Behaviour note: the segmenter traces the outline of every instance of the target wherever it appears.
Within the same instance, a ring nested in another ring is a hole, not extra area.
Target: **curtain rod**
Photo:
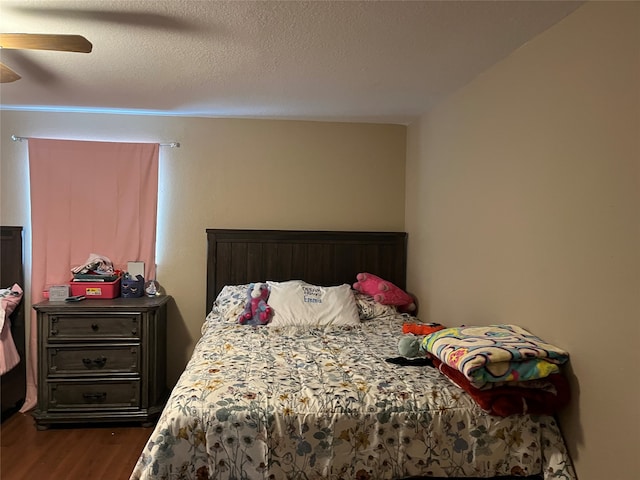
[[[181,143],[177,142],[170,142],[168,143],[159,143],[159,146],[175,148],[179,148]],[[18,141],[20,142],[29,140],[32,137],[27,137],[12,135],[11,138],[14,141]]]

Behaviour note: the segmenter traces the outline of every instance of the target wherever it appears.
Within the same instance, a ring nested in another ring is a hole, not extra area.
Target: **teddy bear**
[[[269,322],[272,314],[272,309],[267,303],[269,295],[269,289],[266,283],[251,283],[248,288],[247,295],[248,298],[243,311],[238,318],[238,323],[242,325],[263,325]]]
[[[423,348],[422,343],[423,338],[411,335],[407,335],[400,338],[398,345],[398,351],[401,356],[408,358],[414,358],[420,356],[426,355],[426,352]]]
[[[353,284],[353,288],[358,291],[365,294],[370,295],[378,302],[385,305],[395,305],[401,313],[407,313],[415,312],[417,308],[414,298],[392,283],[370,273],[363,272],[356,275],[357,282]]]

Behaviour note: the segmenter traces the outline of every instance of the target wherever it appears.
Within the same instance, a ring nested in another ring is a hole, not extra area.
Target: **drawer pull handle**
[[[99,329],[99,325],[95,323],[94,322],[91,326],[92,330],[94,331],[98,331]]]
[[[91,368],[94,366],[98,368],[102,368],[105,366],[107,359],[106,357],[99,357],[93,360],[89,358],[83,358],[82,361],[85,367],[87,368]]]
[[[85,392],[87,393],[83,393],[83,397],[85,400],[92,401],[102,401],[106,399],[107,393],[105,392]]]

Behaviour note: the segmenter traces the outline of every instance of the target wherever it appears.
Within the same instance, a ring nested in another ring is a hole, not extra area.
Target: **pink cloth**
[[[14,284],[11,289],[7,289],[0,294],[0,301],[1,305],[0,312],[0,376],[9,371],[19,363],[20,357],[12,337],[10,316],[22,299],[23,295],[23,290],[18,284]]]
[[[69,283],[71,267],[83,264],[90,252],[102,252],[112,260],[115,268],[126,269],[127,261],[144,261],[148,278],[155,278],[155,257],[159,144],[152,144],[29,139],[29,155],[31,194],[32,246],[32,273],[31,282],[32,304],[43,300],[42,291],[50,285]],[[37,341],[36,314],[32,312],[26,400],[21,412],[34,408],[37,402],[36,370],[37,366]]]

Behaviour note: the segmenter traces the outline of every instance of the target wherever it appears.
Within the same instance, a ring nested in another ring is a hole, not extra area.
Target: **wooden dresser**
[[[33,414],[39,429],[47,428],[50,424],[131,421],[140,421],[146,426],[151,425],[162,409],[168,393],[166,383],[166,329],[168,296],[125,298],[84,300],[80,302],[41,302],[32,307],[37,311],[38,345],[38,405]]]

